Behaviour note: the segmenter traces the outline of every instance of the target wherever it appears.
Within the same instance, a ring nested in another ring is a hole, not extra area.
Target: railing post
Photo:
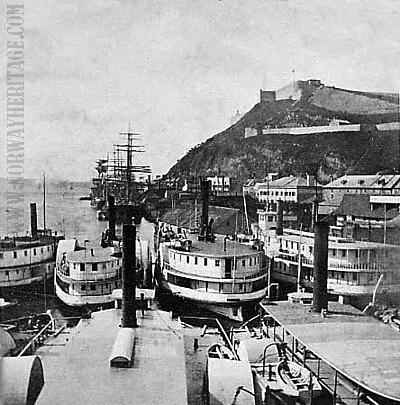
[[[337,388],[337,371],[335,370],[334,386],[333,399],[333,403],[334,405],[336,404]]]

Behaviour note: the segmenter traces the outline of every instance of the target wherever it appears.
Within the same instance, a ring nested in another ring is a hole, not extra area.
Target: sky
[[[400,87],[399,69],[400,63],[400,14],[398,0],[338,0],[331,2],[324,0],[178,0],[25,0],[24,21],[24,86],[25,177],[39,178],[44,171],[52,179],[85,180],[94,176],[94,161],[112,150],[112,144],[122,140],[118,133],[130,126],[142,135],[146,151],[137,162],[150,164],[155,175],[164,173],[191,148],[227,127],[236,110],[246,113],[258,100],[259,88],[274,89],[284,86],[292,80],[294,68],[296,79],[320,78],[326,85],[369,91],[397,91]],[[5,35],[0,35],[1,57],[0,77],[2,84],[0,91],[0,178],[6,174],[5,69],[7,61]],[[11,0],[0,0],[1,29],[5,30],[5,4],[16,2]]]

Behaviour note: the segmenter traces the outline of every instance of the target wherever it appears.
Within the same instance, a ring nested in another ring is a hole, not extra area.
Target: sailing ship
[[[169,228],[167,224],[159,224],[159,262],[156,280],[160,290],[166,292],[174,297],[192,302],[198,306],[237,321],[242,321],[253,309],[256,303],[260,301],[266,294],[267,288],[267,273],[265,257],[262,249],[242,244],[223,236],[214,236],[212,229],[213,220],[208,221],[208,204],[209,182],[202,181],[203,206],[200,231],[197,238],[194,234],[175,235]]]
[[[117,218],[121,219],[121,222],[130,222],[132,215],[139,221],[143,214],[143,208],[137,201],[140,194],[148,188],[148,182],[151,171],[150,166],[137,164],[134,160],[135,154],[144,153],[144,146],[139,143],[140,135],[128,129],[128,132],[120,132],[121,136],[125,137],[126,141],[119,144],[114,144],[112,154],[107,154],[107,158],[97,160],[96,165],[97,177],[92,179],[93,186],[91,188],[91,206],[97,210],[97,218],[100,220],[107,220],[108,216],[108,195],[114,196],[117,209]]]

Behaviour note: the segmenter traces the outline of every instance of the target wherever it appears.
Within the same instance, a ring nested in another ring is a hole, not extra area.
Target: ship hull
[[[49,261],[47,262],[37,263],[33,266],[34,265],[30,265],[22,266],[18,267],[18,273],[14,268],[10,269],[1,269],[5,272],[8,271],[11,275],[15,274],[14,277],[3,278],[0,282],[0,288],[5,289],[11,289],[21,287],[35,286],[33,285],[38,284],[44,283],[45,279],[50,280],[53,278],[55,269],[55,261]],[[31,269],[34,267],[34,270]],[[21,275],[21,277],[17,276]]]
[[[166,281],[166,280],[162,278],[158,280],[158,287],[162,294],[166,294],[170,298],[174,299],[176,302],[184,304],[187,302],[193,304],[197,307],[224,317],[237,322],[242,322],[249,318],[253,314],[258,302],[264,298],[266,293],[266,288],[252,294],[247,294],[240,298],[237,293],[233,298],[226,297],[226,294],[211,294],[214,296],[201,294],[194,295],[190,289],[180,287]]]
[[[114,301],[112,294],[94,295],[72,295],[65,292],[58,284],[55,277],[54,283],[56,296],[66,305],[70,307],[75,307],[77,308],[86,306],[90,306],[97,307],[105,305],[112,305]]]

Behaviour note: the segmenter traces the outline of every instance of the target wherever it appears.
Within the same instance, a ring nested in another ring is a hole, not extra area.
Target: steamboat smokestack
[[[201,183],[201,188],[202,208],[201,221],[199,237],[198,237],[201,241],[206,239],[209,220],[208,222],[208,211],[209,199],[210,181],[204,180],[202,178]]]
[[[38,235],[37,220],[37,214],[36,203],[31,203],[30,205],[31,223],[31,235],[33,239],[37,239]]]
[[[115,204],[115,200],[114,196],[110,195],[108,195],[108,207],[109,227],[109,235],[110,241],[116,240],[116,221]]]
[[[136,229],[135,225],[127,224],[123,224],[123,247],[122,270],[122,327],[128,328],[137,327],[136,310],[135,300],[136,292]]]
[[[277,220],[276,231],[276,235],[283,235],[283,201],[279,200],[278,199],[277,206]]]
[[[316,222],[315,226],[314,249],[314,263],[313,272],[314,276],[313,291],[313,311],[319,312],[323,309],[328,310],[328,304],[327,282],[328,272],[328,241],[329,225],[325,222]]]

